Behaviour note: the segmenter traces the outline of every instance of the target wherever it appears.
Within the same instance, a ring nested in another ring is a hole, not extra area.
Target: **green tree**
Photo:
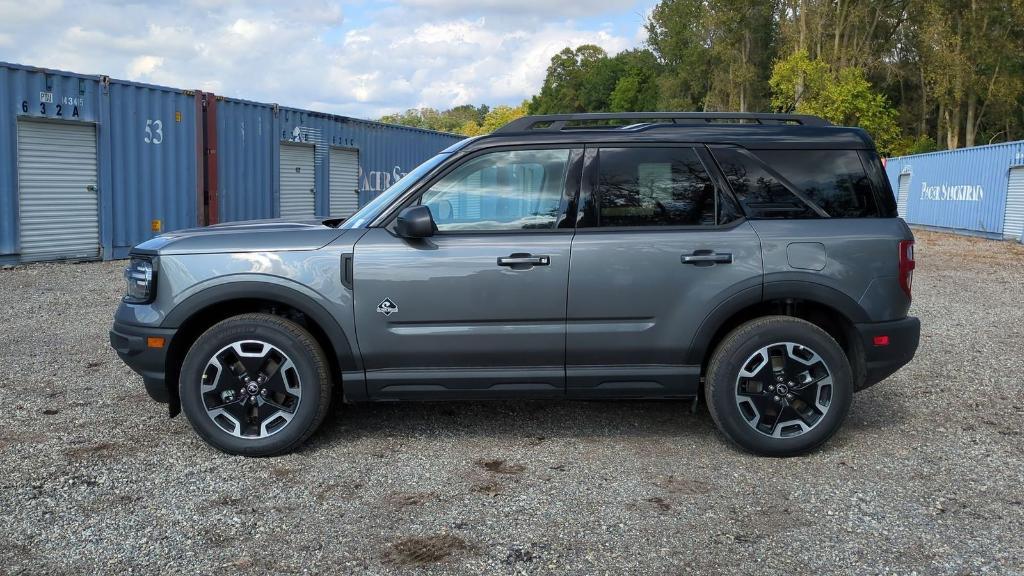
[[[659,94],[658,77],[659,65],[654,54],[648,50],[638,49],[626,51],[616,55],[614,59],[619,61],[622,70],[609,97],[609,107],[611,111],[652,111],[657,109]]]
[[[610,58],[603,49],[594,45],[582,45],[574,49],[566,48],[552,57],[541,91],[530,100],[529,111],[533,114],[545,114],[608,111],[610,107],[610,96],[622,72],[622,62]]]
[[[528,111],[529,102],[525,101],[515,107],[504,105],[500,105],[493,108],[486,114],[481,123],[477,123],[472,121],[468,122],[461,127],[459,132],[468,136],[474,136],[493,132],[511,121],[527,115]]]
[[[481,123],[488,112],[490,107],[483,105],[476,107],[470,105],[462,105],[444,111],[428,108],[409,109],[404,112],[384,116],[380,118],[381,122],[391,123],[426,129],[455,133],[464,125],[469,122]]]
[[[801,51],[776,63],[770,82],[773,94],[772,103],[779,110],[820,116],[836,124],[862,127],[872,136],[880,152],[887,155],[897,150],[901,135],[897,121],[897,112],[889,104],[885,96],[874,90],[863,69],[852,67],[844,68],[835,73],[820,60],[811,60],[805,51]]]

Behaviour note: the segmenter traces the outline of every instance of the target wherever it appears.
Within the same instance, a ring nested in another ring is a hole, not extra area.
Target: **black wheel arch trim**
[[[691,364],[702,365],[714,337],[728,320],[745,309],[769,301],[789,298],[811,302],[836,310],[852,323],[870,322],[870,318],[854,299],[842,292],[829,286],[804,280],[787,280],[767,282],[760,286],[743,289],[733,294],[721,302],[706,316],[692,339],[686,363]]]
[[[309,317],[322,331],[331,344],[333,354],[341,373],[361,370],[356,352],[336,319],[320,304],[311,297],[295,289],[276,284],[256,281],[241,281],[215,285],[201,290],[177,304],[165,318],[161,327],[170,328],[178,328],[201,311],[217,304],[241,300],[260,300],[276,302],[295,309]],[[362,397],[366,392],[358,388],[354,390],[344,389],[346,397]],[[340,379],[342,374],[336,374],[336,378]]]
[[[719,303],[704,319],[692,339],[686,364],[703,365],[707,350],[717,332],[731,317],[745,309],[758,304],[762,302],[763,285],[757,285],[740,290]]]

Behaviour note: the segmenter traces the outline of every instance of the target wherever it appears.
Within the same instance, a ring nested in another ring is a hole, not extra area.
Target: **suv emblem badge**
[[[394,313],[398,312],[398,306],[390,298],[386,298],[377,305],[376,311],[385,315],[385,316],[389,316]]]

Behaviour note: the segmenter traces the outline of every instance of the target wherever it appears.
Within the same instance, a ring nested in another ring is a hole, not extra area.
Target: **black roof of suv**
[[[654,142],[676,141],[709,144],[735,144],[756,149],[874,149],[873,143],[865,131],[855,127],[836,126],[819,117],[803,115],[746,113],[693,113],[660,112],[656,113],[591,113],[527,116],[513,121],[489,135],[480,137],[473,142],[486,141],[488,145],[495,145],[497,140],[513,144],[527,139],[531,142],[541,141],[556,143],[595,143],[609,140],[639,142],[649,141]]]

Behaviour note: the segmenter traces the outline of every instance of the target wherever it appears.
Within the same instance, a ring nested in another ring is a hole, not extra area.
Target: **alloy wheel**
[[[209,359],[202,375],[201,396],[208,417],[221,429],[234,436],[247,439],[262,439],[281,431],[292,420],[301,401],[301,384],[297,369],[289,357],[280,349],[266,342],[255,340],[245,340],[232,343],[220,350]]]
[[[764,347],[753,353],[742,365],[736,380],[735,395],[736,405],[746,423],[762,434],[776,438],[787,438],[801,435],[811,430],[820,423],[831,406],[833,394],[832,372],[822,358],[808,347],[791,342],[777,342]]]

